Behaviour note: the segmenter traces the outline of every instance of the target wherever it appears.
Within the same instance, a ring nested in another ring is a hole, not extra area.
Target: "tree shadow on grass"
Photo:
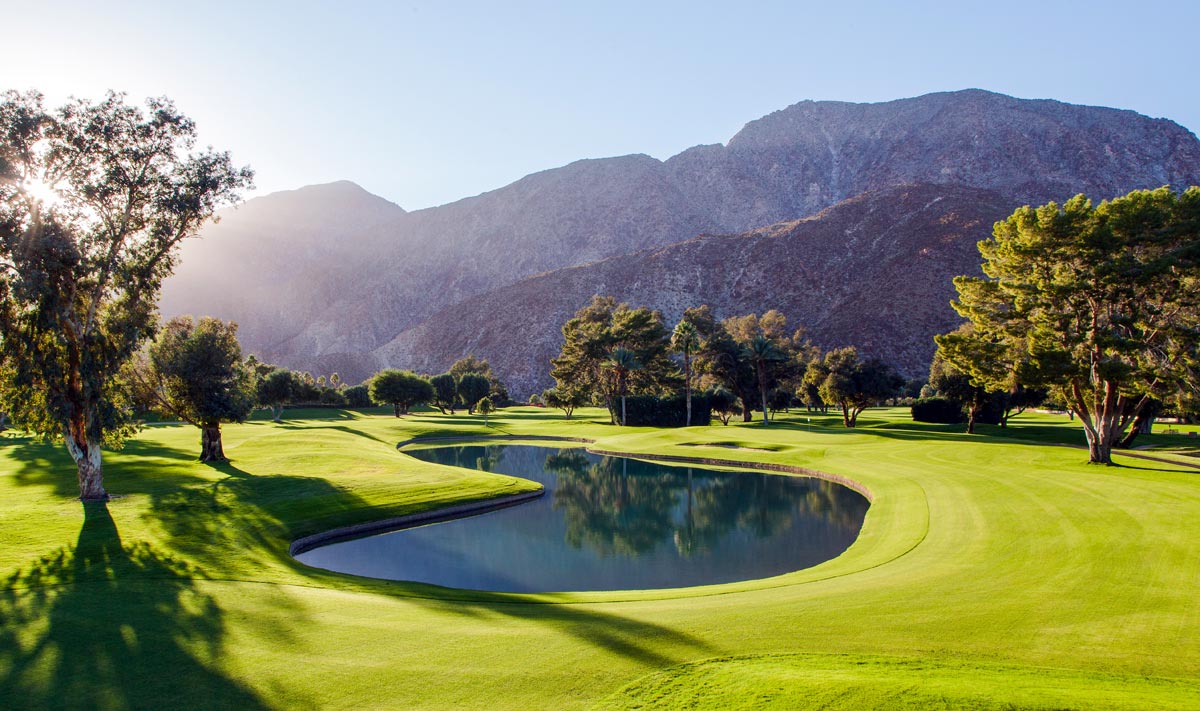
[[[514,619],[533,624],[549,626],[563,631],[589,644],[646,665],[667,666],[700,657],[718,656],[726,652],[699,638],[666,626],[600,611],[590,604],[565,604],[530,602],[517,597],[498,593],[472,600],[416,598],[412,601],[445,613],[452,613],[477,618],[484,622],[489,619]]]
[[[4,580],[0,592],[0,707],[29,709],[108,708],[167,708],[190,705],[207,708],[265,709],[269,707],[251,690],[223,674],[217,664],[223,650],[224,618],[216,599],[195,587],[195,571],[186,563],[141,542],[124,545],[105,503],[87,503],[77,543],[44,557]]]

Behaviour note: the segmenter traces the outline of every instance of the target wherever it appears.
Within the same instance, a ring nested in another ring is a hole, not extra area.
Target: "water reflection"
[[[695,467],[676,467],[625,458],[601,457],[577,448],[558,449],[511,445],[433,448],[412,453],[425,461],[520,476],[542,482],[548,494],[536,502],[471,518],[336,544],[305,553],[300,558],[311,565],[365,575],[487,590],[532,591],[673,587],[766,577],[813,565],[840,554],[856,538],[868,505],[861,494],[824,480],[745,472],[721,472]]]

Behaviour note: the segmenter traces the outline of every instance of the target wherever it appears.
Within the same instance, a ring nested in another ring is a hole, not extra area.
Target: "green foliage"
[[[240,422],[245,420],[253,409],[257,398],[253,374],[242,361],[242,351],[236,337],[237,324],[205,316],[196,323],[190,316],[172,318],[162,328],[157,338],[148,348],[148,360],[160,393],[160,402],[171,413],[183,420],[197,426],[222,422]]]
[[[1064,203],[1017,209],[1007,220],[996,223],[992,239],[979,243],[986,279],[958,276],[956,310],[972,322],[976,341],[1001,353],[1004,361],[1019,353],[1015,369],[1022,384],[1049,387],[1054,398],[1068,404],[1083,423],[1092,462],[1111,463],[1110,450],[1153,398],[1167,399],[1195,386],[1195,364],[1200,345],[1200,211],[1200,188],[1193,187],[1179,196],[1167,188],[1133,192],[1095,206],[1081,194]],[[990,366],[976,368],[982,374],[995,378],[1001,369]],[[968,369],[976,357],[961,359]]]
[[[77,99],[56,111],[45,111],[40,94],[7,92],[0,95],[0,260],[6,268],[0,278],[0,355],[4,361],[3,406],[28,429],[46,437],[63,437],[76,464],[83,498],[104,499],[99,449],[102,442],[115,444],[132,432],[132,413],[119,378],[122,369],[156,328],[155,308],[162,282],[171,273],[180,241],[195,234],[219,206],[237,201],[239,190],[250,185],[252,172],[234,167],[226,153],[194,152],[195,126],[166,99],[149,99],[146,112],[125,104],[123,95],[111,93],[99,104]],[[39,186],[49,186],[61,199],[48,203],[37,195]]]
[[[493,402],[490,397],[484,397],[475,403],[474,409],[484,416],[484,422],[486,426],[488,422],[488,417],[495,409]]]
[[[668,393],[674,390],[678,381],[678,369],[669,356],[668,334],[660,313],[643,307],[633,308],[626,304],[618,304],[614,298],[595,296],[591,303],[581,309],[563,327],[564,345],[558,357],[552,359],[552,374],[559,388],[566,390],[579,390],[605,404],[615,419],[616,413],[615,404],[623,384],[618,382],[623,372],[625,390],[637,393]],[[641,367],[637,369],[617,369],[608,366],[613,352],[619,348],[626,350]]]
[[[564,388],[560,386],[544,390],[541,397],[546,406],[563,410],[566,419],[571,419],[573,413],[576,408],[585,404],[587,400],[585,393],[578,389]]]
[[[740,409],[738,398],[734,394],[724,387],[718,387],[708,391],[705,396],[708,401],[711,412],[716,412],[723,425],[728,425],[731,417],[737,413]]]
[[[281,409],[287,404],[293,400],[298,383],[297,379],[292,371],[284,368],[277,368],[268,374],[259,382],[257,390],[257,399],[259,404],[265,407]]]
[[[394,408],[394,414],[397,418],[402,414],[406,414],[411,407],[432,401],[435,396],[434,389],[428,380],[410,371],[402,371],[394,369],[386,369],[375,374],[367,384],[372,401],[381,405],[390,403]]]
[[[641,395],[629,396],[626,400],[626,425],[638,427],[687,427],[687,404],[685,396],[677,394],[667,397],[662,397],[651,395]],[[693,410],[691,420],[691,426],[706,426],[710,424],[712,408],[708,397],[703,394],[693,394],[692,399]]]
[[[946,397],[931,397],[917,399],[911,406],[912,419],[917,422],[944,424],[958,424],[965,421],[962,403],[958,400]]]
[[[348,407],[359,409],[371,407],[372,403],[368,386],[364,384],[348,387],[343,391]]]
[[[453,374],[449,373],[446,373],[432,377],[430,382],[434,390],[434,401],[436,405],[444,415],[447,409],[453,415],[455,403],[457,398],[457,390],[458,384]]]
[[[893,397],[904,382],[889,365],[877,359],[861,361],[854,346],[828,351],[822,361],[810,363],[805,376],[805,382],[816,386],[822,401],[840,407],[843,414],[843,424],[847,427],[856,427],[858,415],[867,407]]]
[[[468,372],[461,377],[457,384],[457,393],[460,402],[467,406],[470,414],[474,414],[476,406],[480,399],[490,395],[491,385],[487,378],[481,374]]]

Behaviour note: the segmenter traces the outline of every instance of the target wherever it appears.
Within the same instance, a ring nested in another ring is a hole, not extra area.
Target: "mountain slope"
[[[803,102],[749,123],[725,145],[694,147],[664,162],[643,155],[585,161],[531,175],[503,188],[447,205],[409,213],[374,206],[359,220],[357,206],[332,210],[346,219],[321,231],[302,220],[241,224],[256,199],[207,232],[224,238],[202,240],[184,257],[184,270],[168,284],[163,311],[209,313],[240,322],[242,343],[265,358],[295,367],[340,371],[352,380],[369,374],[378,361],[366,355],[446,307],[543,272],[670,245],[703,233],[739,233],[773,223],[806,217],[853,195],[913,182],[964,186],[992,191],[1006,198],[1008,206],[1064,199],[1080,191],[1101,199],[1139,188],[1200,184],[1200,141],[1176,123],[1118,110],[1021,99],[970,89],[876,104]],[[255,240],[255,248],[233,261],[225,238],[234,233]]]
[[[461,354],[474,353],[489,360],[514,393],[523,396],[550,385],[549,360],[561,348],[560,326],[595,294],[613,295],[619,300],[660,309],[671,326],[686,308],[707,303],[722,317],[779,308],[794,326],[804,325],[815,342],[825,348],[853,344],[896,365],[909,375],[923,374],[933,351],[932,335],[952,329],[960,321],[950,307],[953,275],[979,273],[978,241],[990,235],[992,224],[1012,211],[1011,201],[994,192],[955,186],[913,185],[895,187],[854,197],[813,217],[732,236],[703,236],[671,246],[547,273],[452,305],[375,351],[379,363],[401,363],[428,372],[442,372]]]

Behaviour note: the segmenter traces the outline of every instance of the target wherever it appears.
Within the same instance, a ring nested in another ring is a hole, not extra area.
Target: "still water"
[[[674,588],[762,578],[809,567],[838,556],[856,539],[868,507],[867,499],[849,488],[825,480],[748,472],[722,472],[695,467],[672,466],[587,453],[583,449],[513,445],[447,447],[414,451],[409,455],[430,462],[512,475],[538,481],[547,489],[543,497],[509,508],[464,518],[334,543],[297,555],[307,565],[358,575],[486,591],[535,592]]]

